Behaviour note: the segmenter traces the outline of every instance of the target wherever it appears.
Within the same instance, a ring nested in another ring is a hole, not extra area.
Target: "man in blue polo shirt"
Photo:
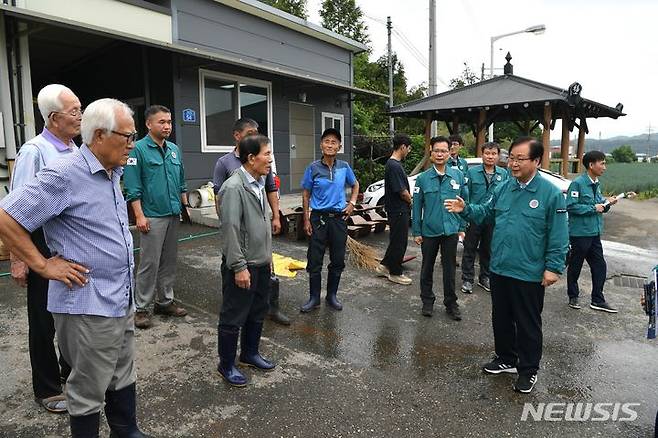
[[[306,169],[301,183],[303,190],[303,203],[304,229],[310,239],[307,255],[310,299],[300,308],[301,312],[308,312],[320,306],[321,282],[321,273],[325,249],[329,245],[330,263],[328,267],[327,292],[326,299],[328,305],[337,310],[342,310],[342,303],[336,298],[341,275],[345,265],[345,255],[347,236],[346,217],[352,214],[359,191],[359,184],[349,164],[336,158],[342,139],[340,132],[332,128],[328,128],[322,133],[321,142],[322,159],[314,161]],[[346,202],[345,185],[352,188],[349,204]]]

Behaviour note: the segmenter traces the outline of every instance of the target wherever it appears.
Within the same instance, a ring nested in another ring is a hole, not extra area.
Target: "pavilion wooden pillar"
[[[584,153],[585,145],[586,123],[586,119],[581,118],[579,125],[578,137],[577,148],[577,157],[578,161],[577,166],[578,172],[580,173],[584,170],[583,167],[582,160]]]
[[[542,160],[542,168],[546,169],[550,169],[550,139],[551,121],[552,113],[550,104],[544,106],[543,123],[542,143],[544,147],[544,152]]]
[[[567,178],[569,171],[569,131],[570,117],[568,111],[565,111],[562,116],[561,155],[561,175]]]
[[[481,109],[479,113],[477,125],[476,146],[476,156],[479,157],[481,156],[481,147],[485,142],[486,127],[485,125],[487,112],[485,109]]]
[[[432,117],[431,113],[428,113],[425,120],[425,130],[424,134],[425,140],[425,156],[429,156],[430,143],[431,137],[431,133]]]
[[[455,116],[452,121],[452,133],[456,135],[459,134],[459,122],[457,117]]]
[[[419,173],[429,167],[430,159],[430,147],[431,133],[432,117],[432,113],[430,112],[426,115],[425,122],[425,130],[424,135],[425,139],[424,150],[424,155],[420,162],[417,164],[410,174],[411,175],[415,175]]]

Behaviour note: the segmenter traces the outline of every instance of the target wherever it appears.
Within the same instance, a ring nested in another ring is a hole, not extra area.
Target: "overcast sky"
[[[651,123],[652,131],[658,131],[658,40],[656,34],[658,23],[658,0],[437,0],[437,23],[438,75],[445,83],[460,74],[465,61],[479,75],[483,61],[488,70],[490,55],[490,37],[523,29],[536,24],[544,24],[548,30],[542,35],[523,34],[507,37],[496,42],[494,56],[496,68],[502,68],[507,50],[512,54],[515,74],[566,89],[575,80],[582,85],[582,96],[613,107],[621,101],[627,115],[616,120],[603,118],[588,120],[591,138],[646,134]],[[373,50],[372,57],[377,58],[386,53],[386,16],[391,15],[394,29],[403,34],[423,57],[419,61],[394,33],[393,47],[404,64],[410,86],[428,81],[428,70],[424,64],[428,61],[429,0],[356,0],[365,14]],[[308,0],[309,20],[318,24],[321,0]],[[551,138],[560,138],[560,125],[558,121]],[[439,82],[439,92],[447,90],[447,86]]]

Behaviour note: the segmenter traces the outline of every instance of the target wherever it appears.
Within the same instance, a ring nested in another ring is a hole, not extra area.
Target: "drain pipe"
[[[0,138],[0,145],[4,140],[4,146],[6,150],[6,156],[9,167],[10,176],[13,169],[13,163],[16,157],[16,141],[14,127],[14,121],[11,98],[10,83],[9,59],[7,51],[5,20],[5,15],[0,12],[0,111],[2,115],[4,138]]]

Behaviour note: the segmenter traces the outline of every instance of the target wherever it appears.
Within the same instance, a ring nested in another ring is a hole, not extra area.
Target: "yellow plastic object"
[[[292,278],[296,276],[296,271],[306,268],[307,263],[299,260],[294,259],[290,257],[283,256],[279,254],[273,253],[273,259],[274,271],[277,276],[284,277]]]

